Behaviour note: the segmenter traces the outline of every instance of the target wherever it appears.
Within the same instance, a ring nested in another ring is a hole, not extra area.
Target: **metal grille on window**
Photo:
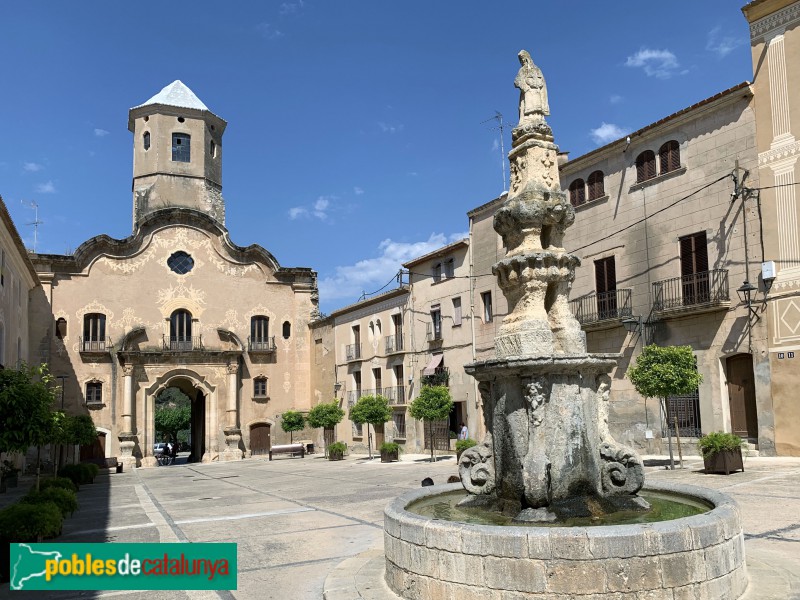
[[[392,418],[394,427],[394,438],[406,438],[406,417],[405,412],[393,412]]]
[[[259,397],[267,397],[267,379],[262,377],[254,379],[254,396]]]
[[[670,397],[666,399],[666,408],[667,430],[670,436],[675,437],[677,433],[682,438],[698,438],[702,436],[700,414],[699,389],[693,392],[685,395]]]
[[[172,133],[172,160],[176,162],[190,162],[190,135],[183,133]]]
[[[167,261],[168,267],[174,272],[180,275],[186,274],[191,271],[194,265],[193,258],[187,253],[183,251],[177,251],[170,256]]]

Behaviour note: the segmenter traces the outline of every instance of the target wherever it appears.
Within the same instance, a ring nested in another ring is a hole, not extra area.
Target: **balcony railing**
[[[441,321],[435,328],[433,323],[428,323],[426,333],[427,337],[427,341],[432,343],[437,342],[442,340],[442,332]]]
[[[248,351],[252,353],[267,353],[274,352],[276,349],[275,336],[263,338],[254,338],[248,337]]]
[[[590,294],[570,301],[572,312],[581,325],[586,325],[611,320],[617,320],[632,315],[631,289],[618,289],[607,292]]]
[[[111,340],[107,338],[105,339],[89,339],[81,337],[80,340],[80,352],[85,353],[107,353],[110,349],[112,345]]]
[[[346,361],[350,361],[359,360],[361,357],[361,344],[352,344],[346,346]]]
[[[653,283],[653,310],[657,312],[670,310],[698,308],[706,306],[716,306],[729,302],[728,270],[717,269],[659,281]]]
[[[405,392],[405,386],[399,386],[387,387],[383,388],[383,394],[389,401],[389,405],[401,405],[406,403]]]
[[[383,395],[384,392],[384,388],[380,387],[373,389],[366,389],[361,391],[361,397],[368,396],[372,396]]]
[[[424,386],[449,386],[449,369],[446,367],[439,367],[431,374],[425,374],[424,369],[421,372],[421,384]]]
[[[163,336],[163,350],[167,351],[182,352],[203,350],[202,336],[198,336],[189,338],[174,338],[167,336]]]
[[[354,405],[363,394],[362,390],[350,390],[347,394],[348,402],[348,406],[351,407]]]
[[[404,347],[403,339],[402,335],[392,335],[386,337],[385,344],[385,350],[386,354],[390,354],[403,351]]]

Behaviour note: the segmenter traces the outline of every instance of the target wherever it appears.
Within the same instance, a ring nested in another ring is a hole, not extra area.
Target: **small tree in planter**
[[[337,398],[328,403],[322,403],[318,404],[311,409],[308,414],[307,419],[308,424],[314,428],[323,428],[323,437],[326,455],[327,449],[334,441],[334,429],[337,424],[341,422],[345,415],[345,411],[340,407]]]
[[[343,442],[334,442],[327,447],[328,459],[332,461],[337,460],[343,460],[345,452],[347,448]]]
[[[302,430],[305,426],[305,417],[298,411],[289,410],[283,413],[281,421],[281,426],[284,432],[290,432],[290,443],[293,443],[293,432]]]
[[[435,444],[433,422],[448,418],[453,406],[453,402],[448,388],[444,386],[424,386],[421,390],[419,396],[410,404],[410,413],[413,418],[427,423],[429,427],[431,444],[431,462],[435,462]]]
[[[376,435],[376,445],[383,442],[383,432],[384,423],[392,419],[392,411],[388,404],[388,399],[379,394],[362,396],[350,410],[350,419],[357,424],[369,424],[373,425]],[[371,441],[368,435],[368,444],[369,458],[372,459],[371,446]]]
[[[692,393],[702,381],[702,377],[697,371],[694,355],[690,346],[674,346],[660,347],[653,344],[645,347],[637,359],[636,364],[627,370],[627,375],[638,393],[646,397],[655,397],[660,399],[662,414],[666,416],[666,399],[671,396]],[[670,457],[670,465],[674,470],[674,460],[672,446],[672,439],[667,431]]]
[[[381,463],[387,463],[399,460],[400,447],[397,443],[391,442],[385,442],[379,447],[381,458]]]
[[[740,470],[744,471],[741,449],[744,440],[732,433],[713,432],[703,436],[698,442],[698,448],[704,460],[704,473],[723,473],[727,476],[732,471]]]

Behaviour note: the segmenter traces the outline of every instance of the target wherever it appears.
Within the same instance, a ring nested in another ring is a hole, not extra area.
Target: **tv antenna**
[[[503,185],[503,192],[507,191],[506,182],[506,173],[505,166],[506,158],[504,148],[504,133],[506,126],[503,120],[503,115],[499,111],[495,111],[495,115],[480,123],[482,124],[491,121],[496,121],[498,125],[492,128],[499,130],[500,134],[501,158],[501,162]]]
[[[34,210],[35,214],[34,220],[31,222],[25,224],[29,226],[33,225],[34,231],[34,237],[33,252],[36,253],[37,251],[38,233],[38,226],[44,223],[38,219],[38,204],[34,201],[29,201],[21,200],[22,205]]]

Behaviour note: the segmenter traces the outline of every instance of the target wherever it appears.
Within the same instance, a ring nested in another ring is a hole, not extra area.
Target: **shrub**
[[[65,477],[70,479],[77,485],[93,483],[93,480],[96,473],[94,469],[91,469],[89,465],[85,463],[80,464],[66,465],[59,470],[58,473],[59,477]],[[97,469],[96,465],[93,466]]]
[[[99,474],[99,470],[100,470],[98,465],[93,463],[82,463],[80,464],[89,470],[87,471],[91,474],[91,478],[93,479]]]
[[[380,453],[399,453],[401,449],[400,445],[396,443],[392,442],[386,442],[380,445]]]
[[[456,451],[459,456],[463,451],[476,445],[478,445],[476,441],[472,439],[466,439],[462,440],[458,440],[456,443]]]
[[[74,491],[56,487],[50,487],[46,489],[38,492],[32,491],[21,500],[21,502],[32,504],[38,504],[51,502],[58,507],[63,517],[65,518],[75,512],[78,508],[78,504],[76,494]]]
[[[330,444],[327,449],[329,456],[343,456],[347,448],[346,444],[342,442],[335,442]]]
[[[732,433],[712,432],[700,438],[698,442],[698,448],[701,454],[704,458],[712,456],[720,452],[727,451],[734,451],[741,448],[743,441],[740,437]]]
[[[49,488],[56,488],[68,490],[73,492],[77,492],[79,488],[71,479],[64,477],[57,477],[53,478],[46,478],[41,480],[39,484],[39,490],[42,491]],[[32,491],[35,490],[35,485],[32,489]]]
[[[0,537],[5,543],[34,541],[44,538],[51,538],[57,536],[61,532],[63,517],[58,507],[53,502],[44,502],[38,504],[16,503],[0,511]]]

